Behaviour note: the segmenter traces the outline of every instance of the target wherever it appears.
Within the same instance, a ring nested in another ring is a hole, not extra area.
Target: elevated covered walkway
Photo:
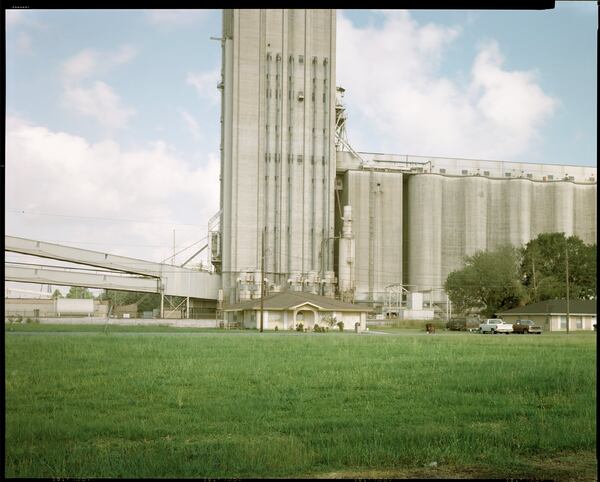
[[[162,295],[183,297],[188,298],[217,302],[221,285],[221,275],[175,266],[57,244],[5,235],[5,251],[68,262],[87,266],[88,269],[65,268],[23,263],[5,262],[5,280],[10,281],[121,290],[128,291],[158,293]],[[88,267],[101,268],[95,271]]]

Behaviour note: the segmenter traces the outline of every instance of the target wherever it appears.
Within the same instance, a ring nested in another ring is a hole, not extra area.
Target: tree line
[[[596,299],[596,244],[586,244],[577,236],[566,237],[564,233],[543,233],[520,248],[509,245],[503,246],[491,251],[481,251],[466,257],[464,267],[449,274],[444,284],[444,288],[452,304],[454,312],[463,314],[472,309],[481,309],[481,313],[489,317],[498,312],[531,303],[554,299],[565,299],[567,291],[567,268],[569,295],[571,299]]]

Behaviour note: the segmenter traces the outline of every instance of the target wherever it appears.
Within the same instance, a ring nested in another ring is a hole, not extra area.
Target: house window
[[[566,316],[562,316],[562,314],[559,318],[560,322],[559,329],[564,330],[566,330]]]
[[[583,329],[583,321],[581,316],[577,316],[579,317],[574,317],[575,319],[576,329],[580,329],[579,330]]]
[[[446,169],[444,168],[440,168],[439,171],[441,174],[445,174],[446,173]]]
[[[466,170],[462,170],[461,173],[463,175],[467,175],[468,173],[468,171]]]
[[[484,176],[490,176],[490,171],[484,171]]]

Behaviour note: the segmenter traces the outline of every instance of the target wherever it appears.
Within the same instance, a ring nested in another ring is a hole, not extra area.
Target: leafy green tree
[[[567,251],[569,264],[569,289],[571,298],[587,299],[596,298],[596,244],[587,245],[577,236],[566,237],[564,233],[553,232],[541,234],[522,248],[522,258],[521,265],[522,281],[532,302],[542,301],[552,299],[566,299],[566,281]]]
[[[86,288],[80,287],[70,287],[70,289],[66,296],[66,298],[82,299],[92,299],[93,297],[92,293]]]
[[[138,311],[151,311],[154,309],[160,308],[160,294],[154,293],[146,293],[112,290],[105,290],[100,296],[100,300],[109,300],[115,306],[122,306],[137,303],[138,307]]]
[[[526,293],[520,281],[520,251],[512,246],[504,246],[492,251],[481,251],[465,258],[465,268],[450,273],[444,284],[444,288],[456,311],[463,313],[471,308],[482,308],[482,313],[489,317],[499,311],[517,306],[525,301]]]
[[[63,298],[63,294],[57,289],[55,289],[52,295],[52,299],[56,299]]]

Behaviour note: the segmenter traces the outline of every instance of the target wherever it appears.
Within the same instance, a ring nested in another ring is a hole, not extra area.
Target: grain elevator
[[[298,290],[382,307],[398,287],[407,292],[424,293],[429,305],[443,306],[447,299],[441,288],[449,272],[461,268],[464,256],[509,243],[520,246],[543,232],[557,231],[580,236],[587,244],[596,240],[596,168],[588,167],[355,152],[345,138],[345,113],[341,88],[336,88],[336,15],[334,10],[287,9],[223,10],[221,93],[221,192],[219,221],[211,234],[211,261],[221,274],[224,300],[229,303],[260,297],[263,260],[267,291]]]

